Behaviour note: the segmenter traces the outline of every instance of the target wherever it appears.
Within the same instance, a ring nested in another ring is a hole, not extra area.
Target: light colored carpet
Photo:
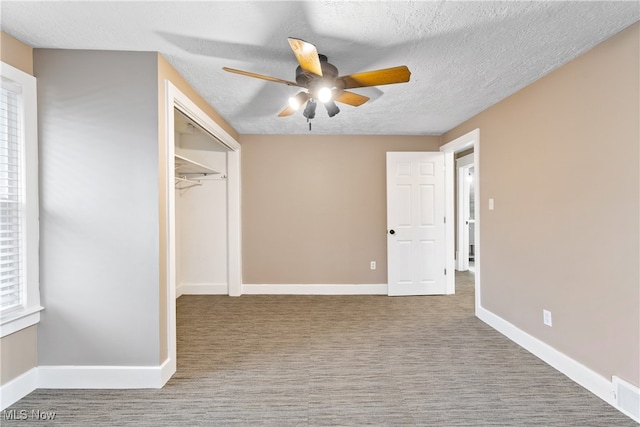
[[[473,426],[636,426],[637,424],[474,317],[473,312],[473,276],[459,273],[456,296],[405,297],[363,296],[244,296],[237,298],[218,296],[184,296],[178,299],[178,372],[162,390],[37,390],[9,409],[56,410],[55,423],[33,421],[34,425],[95,426],[174,426],[261,425],[286,426],[370,425]],[[2,420],[2,426],[27,425],[31,422]]]

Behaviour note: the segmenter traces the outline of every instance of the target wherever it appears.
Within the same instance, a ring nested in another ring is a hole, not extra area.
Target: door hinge
[[[445,277],[447,274],[447,270],[445,267],[444,272]]]
[[[444,217],[444,222],[446,225],[446,217]]]

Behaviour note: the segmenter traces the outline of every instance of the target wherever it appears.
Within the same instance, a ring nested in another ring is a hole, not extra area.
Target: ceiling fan
[[[333,117],[340,111],[335,102],[339,102],[357,107],[368,101],[368,97],[345,90],[348,89],[408,82],[411,74],[407,66],[401,66],[340,76],[336,67],[328,62],[326,55],[318,54],[316,47],[312,44],[297,38],[287,38],[299,65],[296,69],[296,75],[295,82],[235,69],[223,67],[225,71],[274,82],[304,88],[304,89],[289,99],[289,105],[277,116],[285,117],[304,107],[303,114],[308,121],[314,118],[317,104],[322,103],[326,108],[329,116]]]

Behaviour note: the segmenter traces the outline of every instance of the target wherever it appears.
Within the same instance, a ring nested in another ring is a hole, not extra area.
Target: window
[[[38,241],[39,232],[38,215],[38,170],[36,101],[36,81],[34,77],[4,63],[0,63],[1,69],[0,102],[0,336],[5,336],[39,322],[41,308],[39,298]]]

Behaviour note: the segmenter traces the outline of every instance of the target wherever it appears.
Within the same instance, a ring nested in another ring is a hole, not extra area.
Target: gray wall
[[[157,366],[159,362],[158,159],[158,114],[157,57],[156,53],[87,51],[36,49],[34,53],[34,72],[38,80],[41,213],[41,290],[43,310],[38,336],[38,359],[40,365],[76,365]]]

